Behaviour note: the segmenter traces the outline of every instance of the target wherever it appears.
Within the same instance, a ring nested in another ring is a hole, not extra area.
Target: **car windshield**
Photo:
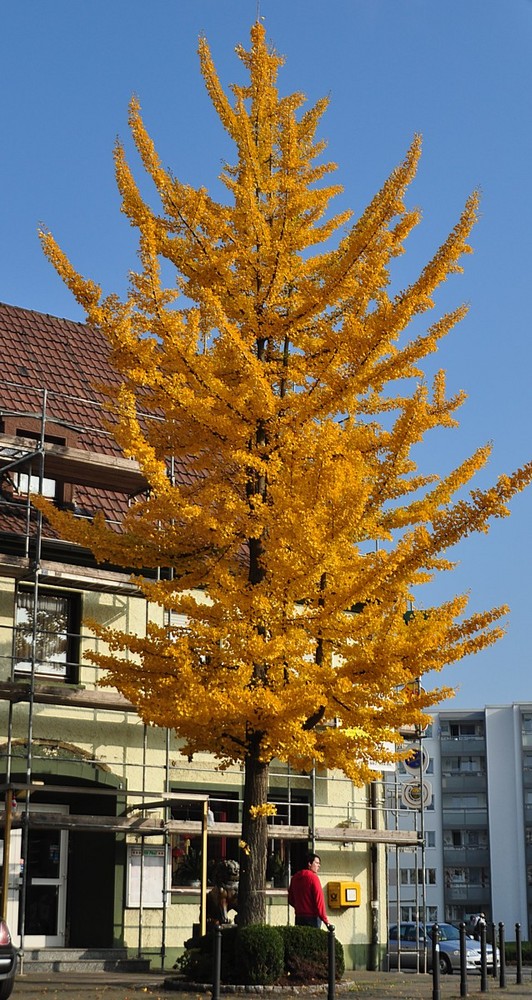
[[[438,924],[439,932],[439,941],[458,941],[460,937],[459,930],[451,924]],[[427,924],[427,933],[429,937],[432,937],[432,926]]]

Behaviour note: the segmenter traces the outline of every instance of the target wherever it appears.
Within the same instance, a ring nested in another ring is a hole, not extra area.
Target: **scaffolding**
[[[161,943],[162,966],[166,951],[166,898],[172,887],[167,880],[172,837],[239,837],[240,823],[218,822],[206,829],[206,822],[172,818],[171,805],[180,796],[172,790],[171,767],[171,733],[165,734],[164,771],[160,795],[148,788],[149,757],[145,725],[140,789],[130,789],[127,772],[111,785],[96,779],[90,793],[110,800],[117,814],[90,816],[82,813],[31,809],[31,803],[42,796],[43,786],[35,777],[42,773],[42,759],[33,736],[36,706],[57,706],[72,712],[89,710],[132,715],[136,708],[116,691],[93,689],[76,684],[51,682],[40,674],[38,597],[47,587],[111,594],[126,598],[141,596],[125,570],[98,567],[87,553],[58,539],[46,526],[39,510],[31,502],[31,492],[46,495],[51,483],[61,483],[80,490],[110,491],[123,497],[124,506],[147,489],[147,483],[137,463],[118,454],[111,435],[102,426],[103,405],[92,400],[7,381],[0,388],[11,405],[0,407],[0,575],[14,584],[16,606],[20,590],[28,587],[32,594],[31,621],[26,624],[25,642],[31,653],[23,675],[17,669],[17,621],[1,626],[13,633],[3,648],[10,648],[8,679],[0,681],[0,700],[7,702],[7,728],[5,750],[4,814],[0,821],[4,829],[4,853],[2,907],[4,915],[8,901],[9,839],[13,830],[22,829],[22,860],[26,859],[30,829],[60,829],[132,835],[144,846],[145,838],[160,838],[164,845],[163,921]],[[362,792],[361,802],[352,801],[346,815],[328,827],[315,823],[316,783],[330,778],[315,772],[297,778],[299,787],[305,783],[308,806],[308,822],[299,826],[291,823],[294,776],[284,769],[271,773],[276,787],[284,781],[287,823],[271,823],[268,833],[272,844],[278,840],[349,846],[357,844],[372,845],[374,869],[379,846],[413,847],[419,843],[418,832],[401,830],[382,822],[383,803],[376,794],[377,781]],[[13,740],[15,713],[24,705],[28,722],[23,746]],[[142,850],[138,918],[138,953],[142,952],[143,878],[142,869],[144,854]],[[20,925],[23,945],[27,865],[22,865]],[[50,781],[45,783],[46,794],[65,794],[65,784],[56,785]],[[377,885],[374,877],[372,891],[373,925],[377,927]],[[73,495],[66,499],[78,516],[92,516],[84,503],[78,512]],[[87,793],[87,785],[68,784],[71,798]],[[94,422],[82,423],[71,414],[94,413]],[[194,778],[206,782],[208,767],[194,771]],[[205,909],[205,876],[201,888],[203,924]],[[78,447],[79,442],[98,442],[99,448]],[[89,762],[102,775],[102,761]],[[363,810],[365,825],[353,818]],[[17,408],[17,395],[25,404]]]

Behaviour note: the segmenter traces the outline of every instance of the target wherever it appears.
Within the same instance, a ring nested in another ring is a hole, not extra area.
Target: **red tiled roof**
[[[104,425],[108,415],[104,407],[107,398],[97,384],[118,385],[121,380],[109,361],[109,346],[102,332],[84,324],[0,303],[0,421],[6,436],[28,437],[40,429],[44,416],[46,439],[64,443],[68,446],[104,456],[121,456],[121,450]],[[76,484],[73,490],[72,505],[83,516],[91,517],[98,511],[103,512],[107,520],[117,526],[128,504],[128,497],[113,490],[110,482],[101,487]],[[22,534],[27,530],[33,535],[33,525],[25,525],[25,502],[14,500],[10,493],[2,490],[0,497],[0,530],[12,535]],[[47,524],[44,533],[49,538],[58,536]]]
[[[118,382],[118,376],[109,363],[109,346],[102,333],[84,324],[0,303],[0,343],[7,349],[2,351],[2,377],[17,382],[26,381],[33,386],[45,386],[49,390],[64,392],[66,385],[70,394],[101,401],[102,396],[91,387],[92,380],[96,377],[105,382]]]
[[[47,393],[46,408],[47,432],[51,435],[64,436],[64,431],[70,430],[70,443],[87,450],[119,455],[119,449],[111,436],[105,433],[103,404],[106,396],[97,386],[97,382],[112,385],[119,383],[119,376],[109,363],[109,346],[102,332],[84,324],[0,303],[0,418],[16,413],[39,419],[43,412],[44,389]],[[72,440],[72,430],[77,431],[77,440]]]
[[[97,385],[114,386],[120,385],[120,377],[109,362],[109,345],[103,333],[89,325],[0,303],[0,443],[3,447],[4,464],[10,460],[7,449],[15,437],[36,438],[45,418],[45,440],[52,444],[65,444],[67,448],[88,451],[94,456],[121,457],[122,452],[105,425],[110,417],[105,407],[107,396]],[[72,505],[83,516],[91,517],[98,510],[117,527],[128,504],[127,494],[118,492],[112,474],[106,479],[107,465],[105,461],[105,474],[100,481],[73,479]],[[13,509],[9,515],[5,505],[13,498],[11,491],[0,492],[0,530],[15,534],[21,521],[20,513]],[[181,482],[191,481],[186,458],[177,459],[177,475]],[[146,488],[139,474],[130,492]],[[54,533],[48,528],[49,538]]]

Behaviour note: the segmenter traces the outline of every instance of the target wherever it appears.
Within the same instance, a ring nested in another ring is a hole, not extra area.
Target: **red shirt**
[[[288,902],[294,907],[296,916],[311,917],[318,916],[327,926],[329,922],[325,909],[323,890],[319,879],[316,873],[307,868],[295,873],[291,880],[288,895]]]

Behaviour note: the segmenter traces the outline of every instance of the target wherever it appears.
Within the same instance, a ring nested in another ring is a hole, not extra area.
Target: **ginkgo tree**
[[[65,537],[90,548],[98,560],[130,567],[145,598],[172,613],[169,625],[148,624],[145,637],[93,626],[108,650],[93,656],[106,673],[103,679],[133,701],[144,721],[176,730],[184,755],[210,751],[221,764],[242,763],[244,780],[239,920],[244,924],[264,920],[268,769],[274,757],[296,768],[337,767],[358,783],[369,779],[371,762],[389,760],[401,726],[419,723],[423,710],[451,693],[412,687],[412,681],[487,646],[500,636],[504,607],[468,615],[464,594],[437,606],[425,599],[422,614],[407,614],[415,596],[437,571],[452,569],[450,548],[472,531],[485,531],[491,518],[507,515],[507,501],[531,480],[532,463],[484,490],[464,489],[490,457],[486,446],[444,476],[420,474],[411,452],[432,428],[453,428],[463,395],[447,398],[442,371],[427,386],[421,363],[466,313],[462,306],[407,336],[410,321],[432,311],[435,289],[460,266],[477,210],[477,194],[471,195],[458,222],[413,283],[397,293],[391,290],[391,268],[420,215],[405,206],[405,193],[415,174],[420,152],[418,138],[358,220],[330,211],[331,199],[341,190],[327,179],[335,165],[322,160],[324,144],[315,137],[327,100],[307,109],[301,93],[279,96],[277,79],[282,60],[266,41],[264,25],[253,25],[249,49],[236,48],[249,82],[231,88],[230,99],[220,84],[206,39],[199,43],[200,69],[218,116],[235,146],[234,162],[223,167],[224,201],[182,182],[162,166],[134,99],[128,117],[136,147],[159,198],[154,209],[142,197],[120,143],[116,148],[116,174],[124,213],[138,232],[140,264],[124,302],[78,274],[49,232],[41,234],[45,252],[94,325],[105,333],[122,388],[109,402],[115,435],[125,455],[138,460],[151,489],[124,514],[119,533],[100,516],[90,523],[47,507],[47,514]],[[188,624],[179,631],[171,623],[177,613]],[[167,569],[156,579],[144,570]]]

